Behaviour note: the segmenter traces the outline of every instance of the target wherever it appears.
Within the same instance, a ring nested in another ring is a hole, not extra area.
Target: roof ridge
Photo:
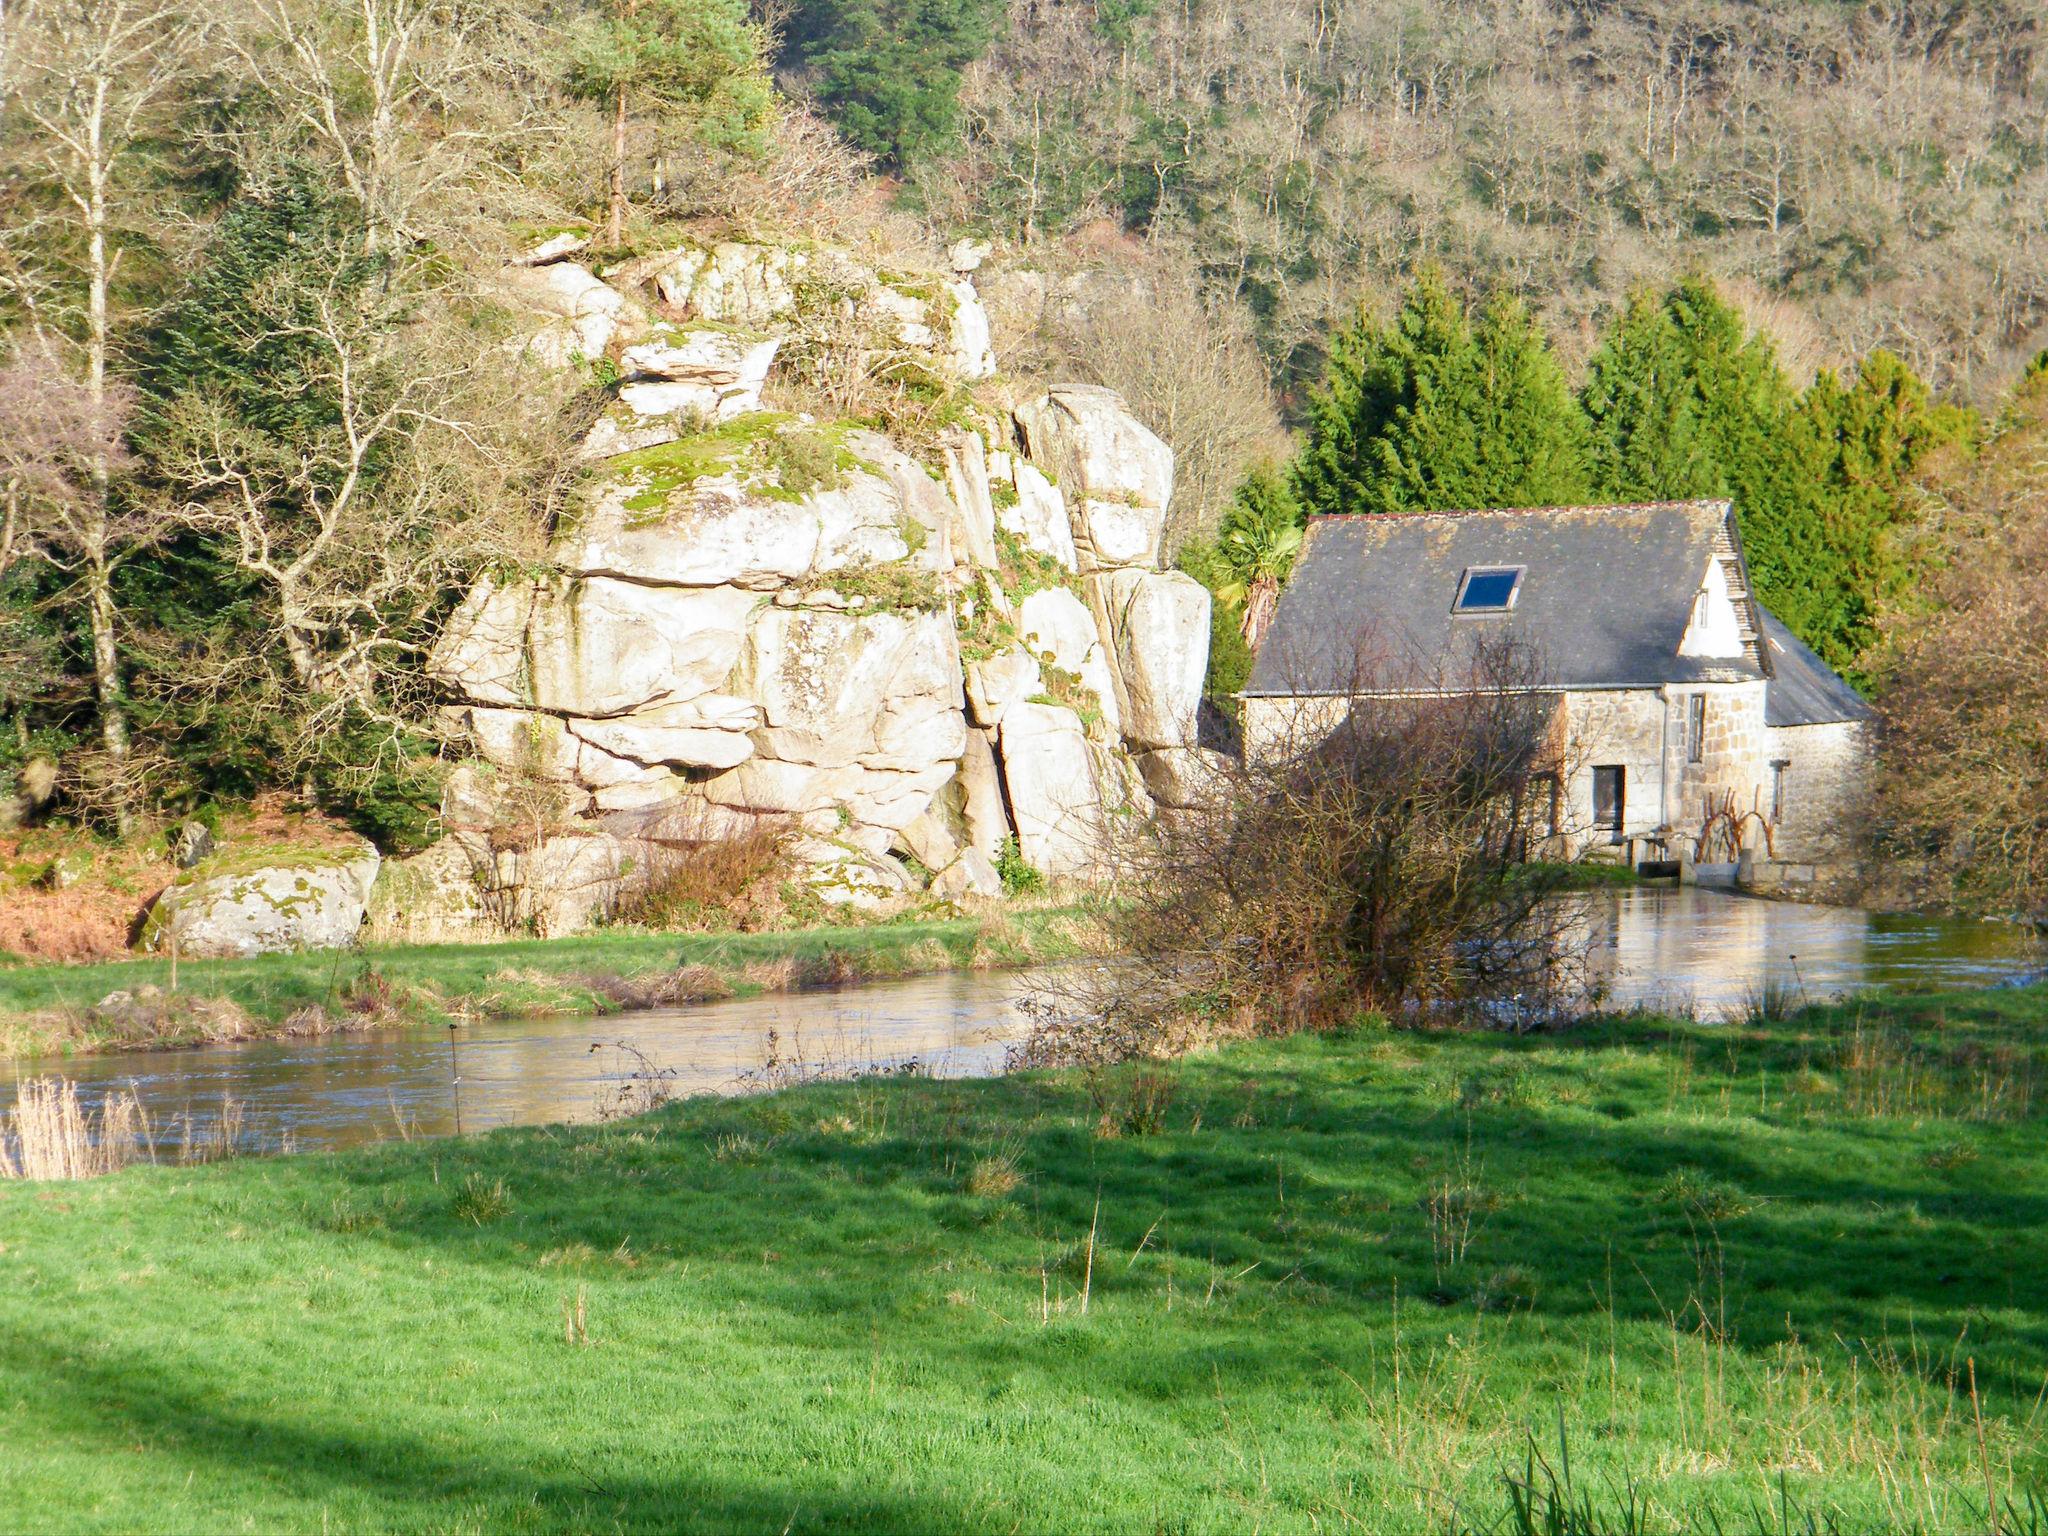
[[[1716,511],[1725,515],[1733,509],[1730,498],[1706,498],[1702,497],[1640,502],[1603,502],[1522,507],[1481,507],[1419,511],[1330,513],[1314,513],[1306,520],[1309,524],[1350,520],[1405,521],[1439,518],[1451,519],[1478,516],[1528,516],[1574,512],[1581,513],[1612,513],[1685,510]]]

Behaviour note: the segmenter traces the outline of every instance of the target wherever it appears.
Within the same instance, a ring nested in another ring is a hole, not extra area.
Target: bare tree
[[[220,0],[220,39],[248,79],[270,101],[275,115],[239,138],[242,159],[258,159],[282,146],[309,148],[334,167],[342,185],[361,211],[368,250],[384,253],[443,231],[451,194],[478,174],[480,164],[517,125],[491,121],[486,106],[532,55],[532,35],[517,7],[481,0]]]
[[[175,488],[181,523],[219,538],[227,557],[266,589],[295,699],[309,733],[349,709],[399,730],[418,711],[417,664],[432,640],[432,620],[449,586],[490,561],[541,559],[549,520],[568,484],[570,457],[558,394],[516,369],[477,369],[474,341],[452,295],[427,287],[425,265],[400,263],[394,276],[366,282],[357,264],[338,252],[274,274],[232,324],[238,346],[252,354],[282,344],[296,361],[274,381],[276,406],[310,424],[283,433],[250,425],[232,401],[193,391],[171,402],[153,462]]]
[[[147,196],[134,172],[194,53],[198,32],[186,9],[152,0],[40,0],[10,47],[10,64],[23,111],[36,132],[26,154],[34,170],[68,202],[77,217],[78,252],[75,256],[52,240],[43,241],[46,263],[70,266],[84,301],[52,301],[32,310],[35,344],[53,365],[63,356],[83,393],[73,443],[87,445],[87,456],[73,466],[78,482],[42,504],[43,549],[75,577],[83,596],[104,751],[118,775],[128,757],[130,740],[119,669],[112,571],[149,521],[118,504],[116,481],[123,401],[110,373],[117,347],[114,281],[124,255],[124,232],[148,216]],[[73,285],[46,280],[45,291],[63,294]]]
[[[1413,672],[1362,646],[1350,678],[1356,692],[1324,713],[1306,708],[1291,733],[1212,776],[1199,806],[1161,818],[1152,841],[1137,843],[1111,924],[1117,952],[1130,958],[1025,1053],[1041,1060],[1155,1049],[1202,1030],[1276,1033],[1342,1022],[1368,1010],[1476,1010],[1493,1023],[1525,1024],[1545,1021],[1580,985],[1574,915],[1546,902],[1557,886],[1554,868],[1522,864],[1551,833],[1553,777],[1566,769],[1558,696],[1541,688],[1541,671],[1523,647],[1480,644],[1464,662]]]
[[[1927,523],[1944,554],[1910,608],[1889,616],[1877,658],[1883,724],[1878,803],[1890,893],[1908,900],[2048,919],[2048,672],[2043,669],[2043,637],[2048,634],[2048,371],[2038,371],[2019,390],[1999,431],[1977,459],[1936,477]]]

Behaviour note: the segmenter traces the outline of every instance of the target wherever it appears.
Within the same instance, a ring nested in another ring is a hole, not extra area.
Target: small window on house
[[[1593,767],[1593,821],[1596,832],[1605,832],[1612,842],[1621,842],[1625,817],[1625,774],[1622,765]]]
[[[1788,805],[1789,775],[1790,762],[1786,760],[1772,761],[1771,821],[1774,825],[1782,823]]]
[[[1687,723],[1687,753],[1688,761],[1695,764],[1703,762],[1706,732],[1706,720],[1707,700],[1703,692],[1689,696]]]
[[[1507,612],[1514,607],[1525,567],[1472,567],[1464,571],[1454,605],[1454,612],[1458,614],[1486,614]]]

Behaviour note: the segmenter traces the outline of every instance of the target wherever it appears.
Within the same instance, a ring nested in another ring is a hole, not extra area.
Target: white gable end
[[[1730,659],[1746,656],[1746,649],[1740,617],[1731,594],[1723,561],[1717,557],[1708,562],[1706,573],[1695,597],[1689,622],[1678,648],[1678,655],[1689,658]]]

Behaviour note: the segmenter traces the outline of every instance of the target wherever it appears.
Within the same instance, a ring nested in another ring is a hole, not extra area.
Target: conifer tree
[[[1929,387],[1897,356],[1881,348],[1864,359],[1852,384],[1845,387],[1834,372],[1824,369],[1802,397],[1800,412],[1819,445],[1826,492],[1824,511],[1829,560],[1820,610],[1828,622],[1813,644],[1832,664],[1856,674],[1857,658],[1875,639],[1875,613],[1900,602],[1911,577],[1911,565],[1901,537],[1913,517],[1916,494],[1911,483],[1916,470],[1935,451],[1968,443],[1976,432],[1975,416],[1967,409],[1935,400]]]
[[[1387,512],[1553,504],[1583,499],[1589,487],[1584,420],[1543,337],[1520,304],[1500,300],[1486,308],[1476,328],[1439,273],[1424,272],[1391,325],[1381,326],[1362,314],[1334,341],[1325,378],[1311,398],[1309,430],[1295,473],[1295,493],[1306,513]]]
[[[601,9],[583,18],[570,35],[569,85],[577,94],[608,102],[612,110],[607,234],[611,246],[622,243],[627,205],[626,170],[628,121],[634,109],[693,115],[718,138],[737,142],[768,119],[773,97],[765,73],[765,45],[759,29],[749,22],[746,0],[609,0]]]
[[[1703,278],[1687,278],[1660,299],[1637,296],[1591,362],[1583,401],[1592,424],[1597,492],[1618,501],[1724,496],[1732,498],[1757,595],[1803,639],[1816,646],[1839,629],[1840,619],[1829,583],[1824,450],[1766,336],[1750,333],[1742,315]]]

